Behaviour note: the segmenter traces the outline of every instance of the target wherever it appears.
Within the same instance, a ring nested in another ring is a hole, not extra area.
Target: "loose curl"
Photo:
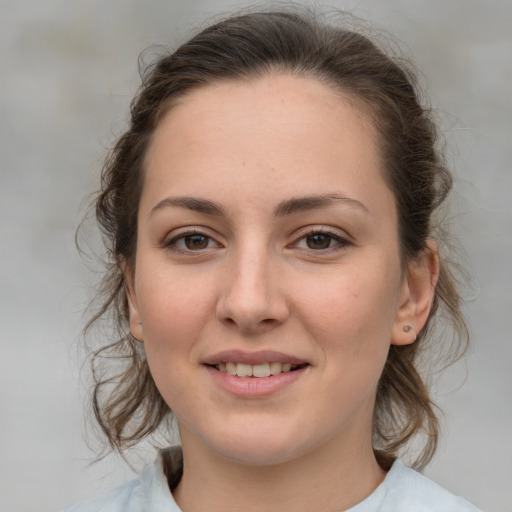
[[[158,429],[172,415],[152,379],[142,344],[130,336],[127,298],[121,262],[134,268],[137,239],[137,215],[144,177],[144,163],[149,144],[161,117],[184,95],[192,90],[215,82],[252,80],[270,73],[289,73],[318,80],[342,92],[368,113],[378,130],[386,180],[395,197],[398,213],[400,247],[403,266],[426,251],[428,239],[435,239],[440,247],[440,274],[430,315],[415,344],[403,346],[392,345],[378,386],[373,424],[374,449],[380,463],[386,468],[416,434],[424,433],[423,447],[415,461],[415,467],[422,468],[430,461],[436,448],[439,426],[436,409],[420,371],[421,365],[439,345],[447,357],[461,355],[467,343],[467,330],[460,308],[460,299],[453,267],[443,253],[443,233],[440,225],[434,225],[435,215],[450,192],[453,178],[444,163],[431,110],[420,103],[416,77],[410,66],[392,55],[386,53],[362,33],[324,23],[311,13],[290,11],[251,13],[229,18],[206,28],[172,53],[165,55],[143,72],[140,90],[131,104],[131,123],[112,150],[103,167],[100,190],[95,198],[95,212],[107,252],[107,266],[102,283],[100,306],[86,327],[86,332],[100,320],[109,318],[115,328],[115,341],[93,352],[92,359],[94,380],[93,407],[96,418],[111,447],[119,452],[137,443]],[[437,320],[444,315],[455,333],[452,339],[443,339],[441,331],[435,328]],[[446,351],[447,342],[454,349]]]

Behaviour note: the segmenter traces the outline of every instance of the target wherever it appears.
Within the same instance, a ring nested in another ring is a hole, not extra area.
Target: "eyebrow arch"
[[[290,198],[278,204],[274,209],[274,216],[285,216],[300,212],[323,208],[327,207],[337,202],[345,203],[356,207],[369,214],[368,209],[360,202],[354,199],[342,196],[338,194],[324,194],[322,195],[312,195]],[[212,201],[200,198],[190,197],[185,196],[183,197],[169,197],[162,200],[153,207],[150,213],[151,216],[157,211],[165,207],[174,206],[214,216],[224,216],[225,212],[221,205]]]
[[[275,216],[283,216],[305,211],[323,208],[332,205],[333,203],[340,202],[357,207],[366,213],[369,213],[368,209],[360,201],[337,194],[325,194],[323,195],[311,195],[291,198],[282,202],[275,207],[274,212]]]
[[[218,204],[212,201],[204,199],[191,197],[168,197],[156,204],[151,210],[150,215],[152,215],[157,211],[168,206],[174,206],[214,216],[224,216],[224,209]]]

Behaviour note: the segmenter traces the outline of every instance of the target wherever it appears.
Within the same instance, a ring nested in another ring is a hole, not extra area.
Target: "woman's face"
[[[130,276],[130,321],[133,335],[144,342],[151,371],[160,393],[177,416],[184,447],[203,449],[249,464],[277,463],[333,447],[371,445],[371,429],[376,387],[391,343],[409,344],[413,335],[403,331],[411,293],[401,267],[394,197],[384,181],[376,134],[366,115],[332,89],[311,79],[282,75],[257,79],[251,83],[222,82],[192,91],[167,113],[157,128],[147,155],[145,181],[140,204],[135,273]]]

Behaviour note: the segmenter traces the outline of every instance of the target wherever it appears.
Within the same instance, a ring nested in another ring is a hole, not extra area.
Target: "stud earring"
[[[417,337],[417,335],[413,329],[412,326],[408,325],[406,325],[403,327],[403,331],[407,333],[411,331],[413,331],[414,335],[413,342],[416,341]]]

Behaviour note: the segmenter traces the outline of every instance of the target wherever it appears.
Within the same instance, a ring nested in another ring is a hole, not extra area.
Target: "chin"
[[[279,465],[300,457],[308,452],[312,448],[301,432],[293,432],[281,425],[276,425],[264,427],[251,425],[224,432],[215,439],[210,436],[206,441],[214,451],[227,458],[238,463],[251,466],[264,466]]]

